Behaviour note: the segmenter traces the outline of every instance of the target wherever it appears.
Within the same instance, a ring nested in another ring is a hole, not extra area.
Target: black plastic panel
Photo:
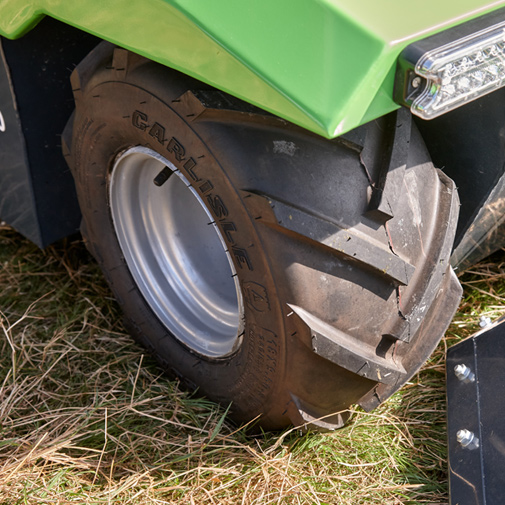
[[[40,243],[40,239],[35,204],[31,191],[30,174],[23,135],[20,121],[15,102],[14,92],[9,77],[2,51],[0,46],[0,173],[0,218],[6,221],[15,228],[24,230],[24,234],[34,242]]]
[[[0,142],[0,217],[38,245],[42,247],[79,230],[80,214],[72,178],[61,152],[61,133],[74,107],[69,78],[74,66],[100,41],[94,37],[50,18],[45,18],[37,27],[21,39],[13,41],[1,39],[4,61],[0,73],[0,97],[2,101],[0,110],[6,119],[5,141]],[[18,122],[16,137],[13,126],[17,118],[15,108],[17,107]],[[13,101],[12,88],[15,94],[15,106]]]
[[[461,242],[465,233],[471,226],[480,210],[486,203],[494,187],[505,172],[505,89],[501,89],[430,121],[415,118],[416,123],[426,143],[435,165],[443,170],[456,183],[461,203],[460,215],[456,237],[456,245]],[[499,199],[504,195],[497,195]]]

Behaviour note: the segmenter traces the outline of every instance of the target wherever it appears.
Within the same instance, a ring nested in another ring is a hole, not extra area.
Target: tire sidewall
[[[232,415],[238,420],[247,420],[263,414],[261,425],[278,427],[291,421],[281,414],[290,400],[279,386],[283,380],[285,365],[285,344],[282,309],[276,297],[274,280],[251,214],[246,205],[246,199],[227,176],[226,167],[221,166],[188,118],[184,118],[171,106],[169,97],[157,97],[140,87],[119,81],[100,84],[87,92],[75,118],[72,151],[74,176],[83,217],[83,227],[89,246],[105,273],[108,281],[126,316],[129,328],[137,339],[151,350],[166,369],[191,387],[198,385],[200,392],[221,403],[228,405],[233,398]],[[211,360],[193,352],[170,333],[152,312],[133,280],[116,237],[109,204],[109,182],[115,159],[124,151],[137,145],[151,149],[170,161],[186,177],[214,217],[230,253],[238,276],[244,303],[244,331],[239,348],[229,357]]]

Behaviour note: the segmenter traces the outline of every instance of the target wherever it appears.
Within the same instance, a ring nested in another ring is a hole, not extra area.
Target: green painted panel
[[[42,16],[49,15],[164,64],[184,72],[324,136],[333,137],[398,107],[392,100],[393,68],[400,51],[412,41],[489,11],[505,5],[505,0],[460,0],[447,2],[428,0],[414,5],[404,0],[99,0],[72,3],[67,0],[0,0],[0,34],[12,38],[19,37],[37,23]]]

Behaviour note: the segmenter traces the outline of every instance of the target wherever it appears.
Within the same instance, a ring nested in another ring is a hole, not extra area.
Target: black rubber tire
[[[346,410],[354,402],[370,409],[399,388],[421,366],[445,330],[459,301],[460,288],[448,265],[457,216],[458,200],[452,182],[434,168],[419,136],[404,111],[369,124],[336,141],[322,139],[193,80],[126,51],[103,43],[76,68],[71,79],[77,108],[64,133],[64,152],[74,175],[83,219],[83,237],[105,274],[123,310],[131,333],[157,357],[165,369],[212,399],[226,405],[232,402],[231,417],[242,422],[260,416],[260,425],[268,429],[309,423],[324,430],[340,427],[347,417]],[[186,347],[160,323],[144,300],[131,275],[115,235],[108,200],[108,182],[115,157],[130,146],[146,146],[162,154],[188,177],[215,217],[233,257],[244,300],[245,331],[239,349],[223,359],[208,359]],[[184,149],[178,154],[166,148],[173,137]],[[228,233],[222,223],[233,223],[234,233]]]

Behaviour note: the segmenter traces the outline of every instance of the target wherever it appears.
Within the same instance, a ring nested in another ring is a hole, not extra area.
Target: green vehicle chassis
[[[2,2],[0,13],[0,35],[10,38],[20,37],[34,27],[43,16],[47,15],[203,81],[296,124],[329,138],[337,136],[396,109],[398,105],[393,100],[394,77],[398,56],[411,43],[496,9],[504,3],[481,0],[469,0],[447,4],[431,0],[424,2],[422,8],[414,9],[410,4],[396,0],[387,2],[326,0],[302,2],[262,0],[249,4],[221,0],[209,3],[199,0],[186,1],[146,0],[74,3],[46,1],[21,2],[17,0]]]

